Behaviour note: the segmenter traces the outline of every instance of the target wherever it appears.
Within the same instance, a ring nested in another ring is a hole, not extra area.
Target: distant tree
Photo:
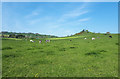
[[[32,38],[30,39],[34,39],[36,38]]]
[[[25,38],[25,35],[16,35],[16,38]]]
[[[3,33],[1,36],[2,37],[4,37]]]
[[[28,35],[25,35],[25,38],[28,38]]]
[[[84,30],[83,28],[82,32],[86,31]]]
[[[87,33],[90,33],[88,32],[90,31],[86,30]]]
[[[11,34],[10,33],[9,38],[16,38],[15,34]]]
[[[69,35],[66,36],[69,37]]]
[[[111,32],[107,32],[105,33],[109,35],[110,33]]]
[[[2,34],[9,33],[7,31],[3,31],[1,32]]]
[[[95,32],[92,32],[92,34],[95,34]]]
[[[39,33],[35,33],[38,34],[39,36]]]

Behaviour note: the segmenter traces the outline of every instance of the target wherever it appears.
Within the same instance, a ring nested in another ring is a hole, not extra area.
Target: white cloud
[[[37,11],[39,9],[37,9],[33,11],[32,12],[32,13],[26,16],[26,22],[27,26],[30,26],[30,28],[35,26],[35,27],[39,28],[34,30],[37,31],[41,33],[56,35],[60,36],[64,36],[69,35],[74,33],[74,29],[73,31],[71,28],[76,26],[76,27],[79,26],[80,26],[81,22],[89,20],[89,18],[80,19],[78,19],[78,17],[80,18],[80,16],[81,16],[88,13],[89,12],[88,10],[84,10],[84,9],[87,5],[86,4],[88,3],[85,3],[79,7],[76,7],[75,9],[68,11],[64,11],[67,12],[58,16],[60,17],[56,16],[58,17],[52,16],[44,16],[33,18],[31,17],[38,16],[40,13],[42,16],[41,12]],[[68,27],[72,27],[70,28]]]
[[[25,16],[25,18],[28,18],[39,15],[39,12],[33,12]]]
[[[30,20],[26,23],[29,25],[33,25],[41,21],[41,19],[32,19],[34,20]]]
[[[34,19],[30,19],[29,21],[29,19],[25,22],[27,22],[27,25],[37,25],[35,24],[41,25],[41,23],[44,27],[44,25],[49,26],[56,23],[52,22],[54,21],[52,17],[50,16],[44,16],[46,17],[41,17]]]
[[[73,10],[68,12],[68,13],[63,14],[58,20],[58,22],[64,22],[70,19],[72,19],[80,16],[85,14],[89,12],[88,10],[83,10],[87,5],[87,3],[84,3],[84,4],[77,8]]]
[[[72,13],[72,12],[64,15],[62,16],[69,18],[75,17],[88,13],[88,11],[83,11],[79,12],[76,12]]]
[[[41,8],[37,7],[36,9],[31,12],[27,15],[26,14],[25,18],[30,18],[41,14],[43,10]]]
[[[39,12],[33,12],[32,15],[39,15]]]
[[[90,18],[86,18],[82,19],[77,20],[80,22],[91,20],[90,19]]]

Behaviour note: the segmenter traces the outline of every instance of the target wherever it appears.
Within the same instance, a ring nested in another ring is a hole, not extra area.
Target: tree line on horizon
[[[21,33],[13,32],[3,31],[1,32],[0,33],[0,37],[13,38],[31,38],[35,39],[36,37],[36,39],[43,38],[55,38],[59,36],[49,35],[48,35],[36,33],[28,32],[30,33]],[[70,35],[66,36],[67,37],[74,36],[84,34],[101,34],[108,35],[112,33],[108,32],[104,33],[99,33],[91,32],[87,30],[84,29],[78,33],[76,33],[72,35],[68,36]]]
[[[15,38],[53,38],[58,36],[50,35],[43,35],[43,34],[28,32],[30,33],[20,33],[14,32],[2,31],[1,33],[0,31],[1,37]]]

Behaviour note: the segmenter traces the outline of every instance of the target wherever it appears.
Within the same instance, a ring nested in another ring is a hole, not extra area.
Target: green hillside
[[[113,38],[109,38],[109,35],[99,34],[94,34],[88,33],[88,35],[78,35],[69,37],[57,38],[41,38],[39,39],[43,41],[40,44],[38,39],[35,39],[33,40],[37,42],[31,43],[29,40],[31,39],[26,39],[16,40],[16,38],[12,39],[6,38],[2,38],[2,76],[5,77],[118,77],[118,45],[120,48],[120,45],[118,41],[118,35],[116,34],[111,34]],[[48,43],[45,42],[46,39],[50,39],[52,40]],[[90,39],[93,37],[97,38],[94,40]],[[85,41],[84,37],[88,38]]]

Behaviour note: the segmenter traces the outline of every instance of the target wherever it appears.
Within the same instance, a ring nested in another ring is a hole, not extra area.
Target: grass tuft
[[[72,49],[77,47],[70,47]]]
[[[106,52],[108,51],[102,50],[98,51],[101,52]]]
[[[11,47],[5,47],[3,48],[1,49],[3,50],[14,49]]]
[[[95,51],[91,51],[91,52],[84,54],[87,55],[99,55],[100,53]]]
[[[120,44],[118,43],[114,43],[119,46],[120,46]]]
[[[46,55],[54,55],[54,51],[48,51],[44,53],[48,54]]]
[[[18,55],[14,54],[6,54],[8,55],[3,55],[4,58],[11,58],[20,57]]]
[[[66,49],[65,48],[61,48],[61,49],[58,50],[60,51],[66,51]]]

